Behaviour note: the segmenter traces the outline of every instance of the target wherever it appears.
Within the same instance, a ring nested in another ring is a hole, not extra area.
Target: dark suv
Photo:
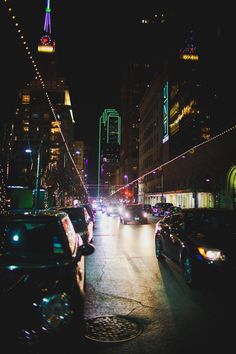
[[[2,339],[6,340],[8,346],[13,344],[20,345],[20,343],[28,348],[41,345],[44,349],[44,344],[53,339],[54,334],[57,334],[57,338],[63,338],[57,333],[72,334],[72,329],[76,327],[76,336],[83,338],[84,322],[83,312],[84,306],[84,288],[85,284],[84,273],[84,257],[93,253],[95,249],[93,245],[83,242],[79,234],[76,234],[69,216],[64,212],[47,212],[35,214],[22,214],[0,215],[0,308],[2,328]]]
[[[124,205],[122,210],[120,214],[120,222],[123,224],[133,223],[140,224],[147,224],[148,222],[147,212],[145,210],[143,204],[127,204],[125,205]]]

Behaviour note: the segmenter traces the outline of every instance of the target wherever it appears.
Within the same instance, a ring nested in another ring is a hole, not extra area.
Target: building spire
[[[47,0],[47,4],[45,16],[44,27],[44,31],[48,33],[51,33],[51,19],[50,15],[51,11],[50,6],[50,0]]]
[[[55,51],[55,41],[51,36],[51,17],[50,15],[51,11],[50,4],[50,0],[47,0],[47,5],[45,14],[44,27],[44,33],[42,37],[40,38],[40,42],[38,46],[38,51],[41,52],[54,53]]]

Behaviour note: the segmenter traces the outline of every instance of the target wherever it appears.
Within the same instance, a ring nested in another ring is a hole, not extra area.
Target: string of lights
[[[36,62],[34,60],[28,45],[23,34],[19,24],[13,11],[11,7],[8,8],[9,13],[18,33],[23,44],[27,54],[30,60],[37,75],[38,80],[39,80],[44,91],[49,105],[55,121],[56,121],[64,144],[68,154],[79,177],[83,187],[87,195],[88,193],[87,187],[85,185],[79,170],[78,170],[64,136],[62,132],[56,115],[48,93],[45,86],[44,81],[41,75]],[[111,196],[128,187],[134,184],[134,183],[141,182],[141,180],[147,176],[159,171],[166,166],[181,158],[189,153],[193,153],[196,150],[202,146],[207,144],[219,138],[224,136],[230,132],[236,129],[236,125],[233,126],[206,140],[200,143],[193,146],[187,150],[170,160],[164,163],[159,165],[142,175],[126,184],[119,187],[116,191],[111,194]],[[48,15],[50,14],[50,1],[48,0],[47,5],[47,11]],[[1,0],[6,4],[10,1],[7,0]],[[47,17],[47,21],[49,21],[49,16]],[[49,22],[47,22],[47,27],[49,26]]]
[[[118,189],[113,193],[110,195],[112,196],[120,191],[137,182],[141,182],[141,180],[145,177],[154,173],[161,170],[164,167],[190,153],[192,154],[193,152],[202,146],[207,144],[223,136],[236,129],[236,125],[233,125],[233,126],[225,130],[206,140],[200,143],[193,146],[187,150],[177,156],[158,166],[135,179],[131,181],[127,184]]]
[[[58,128],[64,145],[71,161],[80,179],[80,181],[86,193],[86,195],[88,195],[88,191],[80,172],[77,167],[74,160],[69,148],[62,131],[53,106],[49,95],[46,89],[46,87],[42,76],[40,73],[37,63],[34,59],[26,40],[21,27],[13,11],[12,7],[8,7],[8,11],[18,34],[19,35],[25,50],[29,58],[34,70],[36,74],[36,79],[38,79],[39,80],[46,97],[48,103],[54,119],[57,123]],[[8,4],[8,0],[3,0],[3,1],[7,6]],[[48,8],[49,10],[50,6],[49,0],[47,4],[47,10]]]

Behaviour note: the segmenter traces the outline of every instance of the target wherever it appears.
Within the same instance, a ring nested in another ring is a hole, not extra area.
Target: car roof
[[[133,207],[132,206],[136,207],[134,206],[139,206],[143,207],[144,205],[141,203],[130,203],[123,205],[126,207],[131,207],[129,206]]]
[[[21,218],[26,219],[30,219],[47,218],[62,218],[66,216],[67,216],[66,212],[57,210],[44,210],[42,211],[34,211],[30,213],[26,213],[22,212],[23,213],[18,212],[14,213],[14,211],[12,212],[8,212],[1,214],[0,213],[0,217],[12,219],[17,219]]]

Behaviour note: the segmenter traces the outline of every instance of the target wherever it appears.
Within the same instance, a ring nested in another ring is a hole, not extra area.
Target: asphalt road
[[[235,292],[231,283],[226,289],[219,284],[196,290],[190,289],[185,283],[181,273],[172,262],[167,260],[164,264],[158,264],[154,250],[154,223],[158,219],[151,217],[148,225],[121,225],[118,216],[107,216],[98,211],[95,231],[95,253],[86,259],[87,278],[85,315],[88,326],[87,340],[72,352],[102,354],[137,354],[212,353],[230,353],[234,344]],[[124,323],[125,329],[120,329],[116,322],[120,316],[128,321]],[[130,329],[129,322],[137,324],[137,330]],[[96,325],[99,318],[101,320],[100,327]],[[92,340],[90,335],[92,329]],[[123,332],[127,334],[126,339]]]

